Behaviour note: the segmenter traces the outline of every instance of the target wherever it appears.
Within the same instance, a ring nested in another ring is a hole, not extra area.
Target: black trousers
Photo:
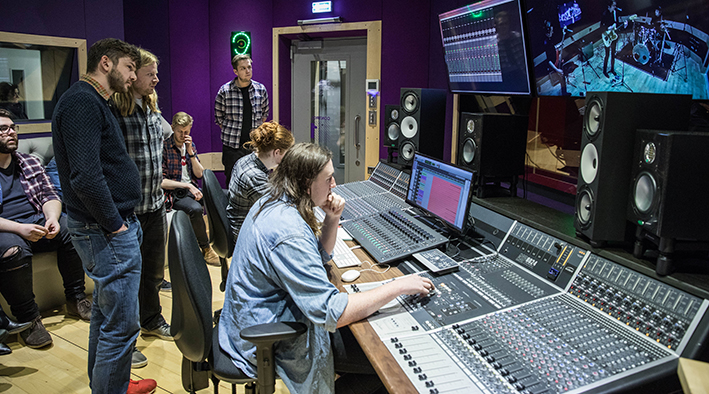
[[[251,153],[251,151],[245,148],[241,147],[236,149],[225,145],[223,145],[222,158],[222,162],[224,166],[225,170],[226,182],[227,189],[228,189],[234,165],[240,158],[247,155]]]
[[[173,203],[172,208],[176,210],[184,211],[190,218],[191,223],[200,248],[204,249],[209,246],[209,240],[206,231],[206,227],[203,216],[203,211],[202,200],[196,201],[192,193],[188,192],[185,197],[179,198],[173,194]]]
[[[71,241],[71,237],[68,231],[66,218],[63,214],[59,221],[60,231],[53,239],[42,238],[36,242],[29,241],[14,233],[0,232],[0,291],[10,306],[12,314],[21,322],[31,321],[39,315],[39,309],[33,291],[32,270],[31,261],[34,253],[57,251],[57,265],[63,281],[66,299],[70,301],[85,298],[85,277],[81,261]],[[43,215],[35,215],[32,219],[24,222],[44,225],[45,220]],[[18,252],[10,257],[3,257],[12,247],[18,247]]]
[[[139,293],[140,319],[141,328],[153,329],[161,323],[162,317],[159,293],[159,288],[164,278],[165,247],[167,226],[165,208],[161,208],[153,212],[137,215],[143,234],[143,240],[141,247],[142,266]]]

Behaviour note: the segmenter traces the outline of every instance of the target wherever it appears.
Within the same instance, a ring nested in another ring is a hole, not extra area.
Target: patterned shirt
[[[137,166],[140,173],[142,194],[142,201],[135,209],[135,214],[144,214],[161,209],[164,202],[163,190],[161,186],[162,177],[163,130],[160,114],[149,109],[144,111],[142,107],[142,101],[137,100],[133,114],[126,116],[121,116],[117,107],[113,104],[111,108],[122,130],[128,153]]]
[[[42,207],[47,202],[53,200],[60,200],[56,190],[38,158],[21,152],[16,151],[12,153],[20,168],[20,182],[29,202],[35,209],[37,213],[43,213]],[[0,192],[0,201],[1,199],[1,190]]]
[[[279,342],[274,347],[276,372],[291,393],[334,393],[334,359],[329,332],[335,332],[338,321],[348,302],[348,295],[340,292],[328,279],[324,263],[330,259],[311,229],[302,218],[293,204],[281,199],[266,207],[255,217],[255,213],[270,196],[266,195],[258,201],[245,219],[235,249],[240,252],[234,254],[228,276],[224,303],[219,325],[219,344],[236,366],[248,375],[254,377],[256,373],[256,346],[238,336],[243,328],[259,324],[286,321],[303,322],[307,327],[307,332],[296,338]]]
[[[269,191],[268,180],[268,175],[269,171],[257,156],[256,153],[252,153],[238,160],[234,167],[228,191],[228,198],[227,215],[234,238],[234,240],[238,239],[239,230],[250,209],[257,200]]]
[[[177,146],[172,135],[164,140],[162,173],[164,179],[178,181],[182,182],[182,160],[183,158],[181,148]],[[189,173],[191,177],[191,181],[195,187],[197,184],[198,179],[192,170],[192,163],[190,158],[185,157],[186,165]],[[196,147],[193,142],[192,146],[195,157],[197,156],[197,152]]]
[[[243,97],[239,88],[237,87],[235,79],[223,85],[219,90],[215,100],[215,120],[221,129],[221,137],[223,145],[231,147],[235,149],[239,148],[240,138],[243,131],[242,123],[243,121]],[[252,80],[249,87],[250,99],[252,106],[252,123],[247,133],[258,127],[268,118],[269,112],[269,101],[268,94],[264,85],[256,81]]]

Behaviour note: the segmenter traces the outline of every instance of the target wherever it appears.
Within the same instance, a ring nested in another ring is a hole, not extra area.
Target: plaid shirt
[[[221,137],[223,145],[238,149],[241,137],[243,117],[243,97],[239,88],[237,87],[235,79],[223,85],[219,90],[215,100],[215,120],[221,129]],[[252,108],[252,124],[247,133],[258,127],[268,118],[269,112],[269,101],[268,94],[264,85],[258,82],[252,80],[249,89]]]
[[[60,200],[56,190],[44,169],[44,167],[36,157],[20,152],[15,151],[12,154],[17,161],[21,170],[19,179],[22,187],[30,203],[35,209],[37,213],[43,213],[42,207],[46,202],[54,200]]]
[[[269,171],[257,156],[256,153],[252,153],[238,160],[235,164],[228,190],[228,198],[227,215],[235,239],[237,239],[240,228],[249,211],[253,204],[269,190],[268,179]]]
[[[162,174],[164,179],[178,181],[182,181],[182,158],[181,147],[177,146],[172,135],[164,140]],[[194,186],[198,186],[197,183],[198,178],[193,174],[191,159],[186,159],[186,166],[192,182]],[[193,142],[192,146],[195,157],[197,156],[197,152],[196,147]],[[197,159],[199,161],[198,156]]]
[[[143,214],[155,211],[162,208],[164,201],[163,190],[161,186],[162,177],[163,130],[160,114],[147,109],[147,113],[143,110],[142,106],[137,102],[133,114],[123,117],[116,106],[111,102],[111,108],[122,130],[128,153],[135,163],[139,171],[141,180],[142,198],[140,203],[135,209],[135,214]]]

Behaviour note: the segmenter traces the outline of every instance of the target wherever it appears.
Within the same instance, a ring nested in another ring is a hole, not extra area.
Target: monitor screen
[[[706,76],[709,65],[707,46],[709,35],[709,0],[650,0],[642,1],[620,0],[526,0],[526,18],[532,63],[532,75],[537,95],[584,97],[590,91],[612,91],[675,94],[690,94],[695,99],[709,99],[709,87]]]
[[[414,156],[411,175],[407,195],[407,202],[430,213],[442,220],[451,227],[462,232],[466,227],[473,180],[473,172],[423,155],[417,152]]]
[[[522,15],[519,0],[485,0],[438,15],[450,88],[453,92],[470,93],[513,94],[531,94],[525,40],[523,33]]]

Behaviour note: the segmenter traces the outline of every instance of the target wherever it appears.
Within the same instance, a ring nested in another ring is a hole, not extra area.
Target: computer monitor
[[[451,91],[462,93],[500,94],[511,95],[529,95],[531,92],[525,38],[523,33],[522,12],[519,0],[484,0],[439,15],[439,23]]]
[[[466,228],[473,182],[473,173],[465,169],[421,154],[416,152],[413,160],[411,176],[406,199],[407,203],[422,209],[445,222],[449,226],[459,232],[463,232]]]

